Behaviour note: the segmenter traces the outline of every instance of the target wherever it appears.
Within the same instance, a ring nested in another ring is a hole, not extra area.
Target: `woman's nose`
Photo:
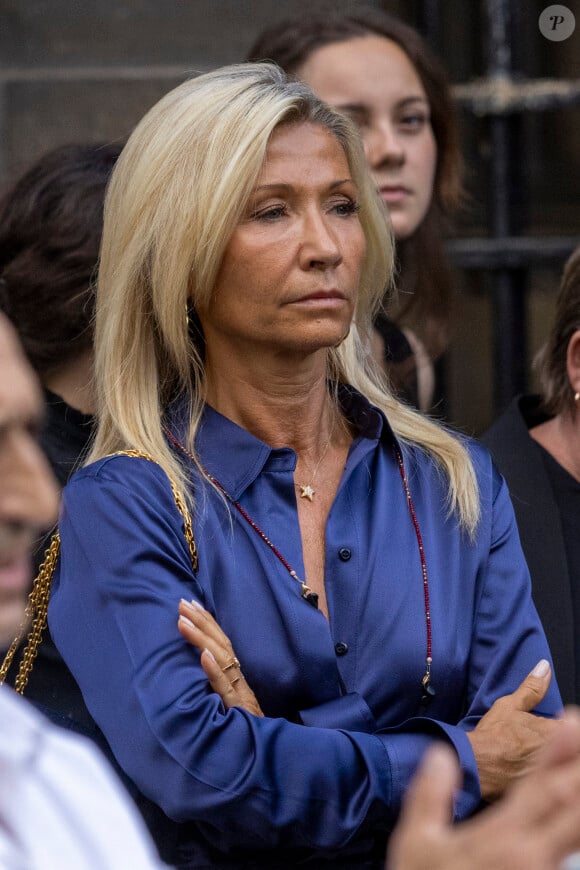
[[[301,251],[303,268],[323,268],[334,267],[342,261],[342,254],[338,238],[329,225],[327,217],[322,213],[316,213],[307,215],[304,221],[304,233]]]
[[[386,119],[377,122],[364,134],[364,142],[367,159],[372,169],[377,169],[383,166],[396,166],[402,164],[405,159],[405,150],[403,141],[391,122]]]

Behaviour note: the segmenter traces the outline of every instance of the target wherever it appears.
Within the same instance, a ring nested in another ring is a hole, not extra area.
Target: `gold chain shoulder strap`
[[[184,524],[184,534],[189,550],[193,572],[197,572],[198,566],[198,553],[193,531],[191,518],[187,507],[180,493],[174,480],[168,476],[169,481],[176,506],[182,517]],[[157,464],[155,459],[147,453],[134,449],[131,450],[119,451],[113,454],[113,456],[122,455],[144,459]]]
[[[57,530],[51,537],[50,543],[28,598],[23,622],[10,646],[0,667],[0,684],[4,683],[16,653],[24,638],[28,625],[30,628],[14,685],[15,691],[23,695],[47,624],[47,613],[52,579],[60,551],[60,538]],[[184,525],[184,534],[189,550],[193,571],[196,572],[198,567],[198,554],[189,511],[174,481],[169,478],[171,488],[175,503],[183,519]],[[150,455],[138,450],[117,451],[112,456],[123,455],[145,459],[152,462],[156,461]]]
[[[60,549],[60,540],[58,530],[53,535],[38,574],[34,581],[32,589],[28,597],[24,619],[6,654],[0,670],[0,684],[4,682],[16,653],[22,642],[29,625],[30,627],[26,644],[15,681],[14,687],[17,692],[23,694],[41,641],[47,619],[47,612],[51,583]]]

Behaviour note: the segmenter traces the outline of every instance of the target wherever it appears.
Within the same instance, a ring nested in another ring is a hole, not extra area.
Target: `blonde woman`
[[[65,491],[61,524],[62,554],[49,611],[50,630],[121,766],[140,791],[172,819],[175,848],[160,842],[163,855],[178,867],[378,867],[404,791],[426,746],[439,738],[454,747],[466,780],[455,809],[460,819],[532,765],[560,706],[557,688],[549,685],[548,649],[533,606],[508,494],[483,448],[463,441],[405,407],[390,394],[370,357],[369,326],[392,275],[392,244],[354,126],[270,64],[227,67],[184,83],[160,101],[137,126],[118,162],[107,197],[97,305],[96,354],[99,424],[92,456]]]

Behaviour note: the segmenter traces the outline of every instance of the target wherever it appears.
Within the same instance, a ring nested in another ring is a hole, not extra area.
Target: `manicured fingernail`
[[[210,659],[213,663],[216,663],[216,659],[208,648],[206,648],[205,647],[204,652]]]
[[[196,627],[193,622],[186,617],[181,614],[179,616],[179,622],[185,624],[190,627],[195,629]]]
[[[545,677],[548,673],[550,669],[549,662],[545,659],[541,659],[537,664],[533,670],[532,675],[536,677],[541,678]]]
[[[198,601],[193,600],[189,600],[181,598],[179,602],[189,608],[194,608],[195,610],[202,611],[203,609],[202,605],[197,602]]]

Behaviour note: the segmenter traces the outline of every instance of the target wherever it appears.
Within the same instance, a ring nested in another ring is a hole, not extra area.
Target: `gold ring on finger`
[[[230,669],[234,667],[240,668],[240,663],[238,659],[234,655],[234,657],[231,662],[230,662],[225,666],[222,669],[223,673]]]
[[[241,674],[237,676],[229,683],[233,686],[241,679]]]

